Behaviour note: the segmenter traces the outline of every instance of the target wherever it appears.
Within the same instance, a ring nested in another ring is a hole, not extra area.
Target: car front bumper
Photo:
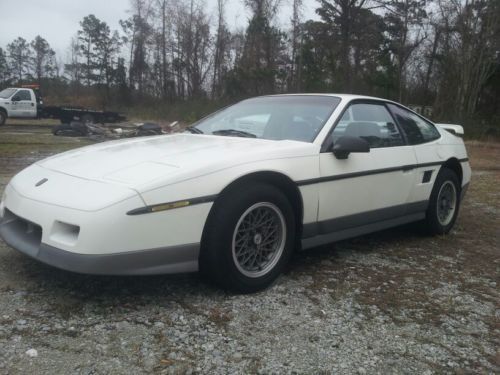
[[[138,206],[139,200],[135,198],[117,204],[98,211],[86,212],[45,203],[23,196],[8,184],[4,198],[0,205],[0,237],[11,247],[31,257],[49,265],[69,271],[88,274],[125,275],[166,274],[192,272],[198,271],[199,244],[205,221],[212,204],[208,203],[167,211],[129,217],[126,212]],[[70,228],[77,228],[73,233]]]
[[[64,270],[86,274],[119,275],[138,275],[192,272],[197,271],[199,247],[198,243],[161,248],[109,254],[84,254],[74,253],[39,242],[41,234],[37,233],[39,229],[34,228],[26,221],[9,213],[7,219],[0,221],[0,235],[7,244],[13,248],[41,262]]]

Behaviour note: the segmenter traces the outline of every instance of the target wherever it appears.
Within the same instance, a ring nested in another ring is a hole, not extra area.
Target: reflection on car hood
[[[162,180],[166,183],[173,182],[181,178],[189,178],[206,174],[229,167],[254,161],[303,156],[317,154],[318,146],[308,143],[293,141],[275,141],[259,139],[189,134],[169,135],[108,142],[85,147],[60,154],[38,162],[41,167],[84,179],[97,180],[120,184],[135,188],[143,187],[154,180]]]

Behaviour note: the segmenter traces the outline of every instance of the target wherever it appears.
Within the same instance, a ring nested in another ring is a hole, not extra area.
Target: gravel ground
[[[338,373],[342,374],[441,373],[500,373],[500,294],[499,290],[500,242],[500,144],[469,144],[474,171],[473,181],[454,231],[445,237],[426,237],[412,225],[378,233],[297,254],[283,276],[269,289],[253,295],[230,295],[206,284],[195,275],[140,277],[98,277],[73,274],[42,265],[10,249],[0,239],[0,373],[15,374],[227,373]],[[84,144],[85,140],[50,137],[46,128],[23,130],[20,125],[0,130],[0,190],[12,175],[33,161],[62,150]]]

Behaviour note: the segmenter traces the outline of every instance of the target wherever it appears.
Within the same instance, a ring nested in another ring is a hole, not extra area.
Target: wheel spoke
[[[275,266],[280,257],[285,245],[285,237],[286,229],[284,217],[279,209],[274,204],[268,203],[257,203],[246,211],[242,216],[234,230],[232,250],[234,259],[238,268],[246,275],[252,277],[257,277],[268,272]]]

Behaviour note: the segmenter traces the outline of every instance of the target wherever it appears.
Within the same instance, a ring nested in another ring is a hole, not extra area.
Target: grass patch
[[[487,170],[500,171],[500,142],[467,141],[466,146],[472,169],[475,170]]]
[[[44,126],[51,125],[51,126],[55,125],[59,125],[61,124],[60,120],[56,119],[16,119],[8,118],[5,124],[8,125],[13,125],[20,126],[31,125],[31,126],[35,125]]]

